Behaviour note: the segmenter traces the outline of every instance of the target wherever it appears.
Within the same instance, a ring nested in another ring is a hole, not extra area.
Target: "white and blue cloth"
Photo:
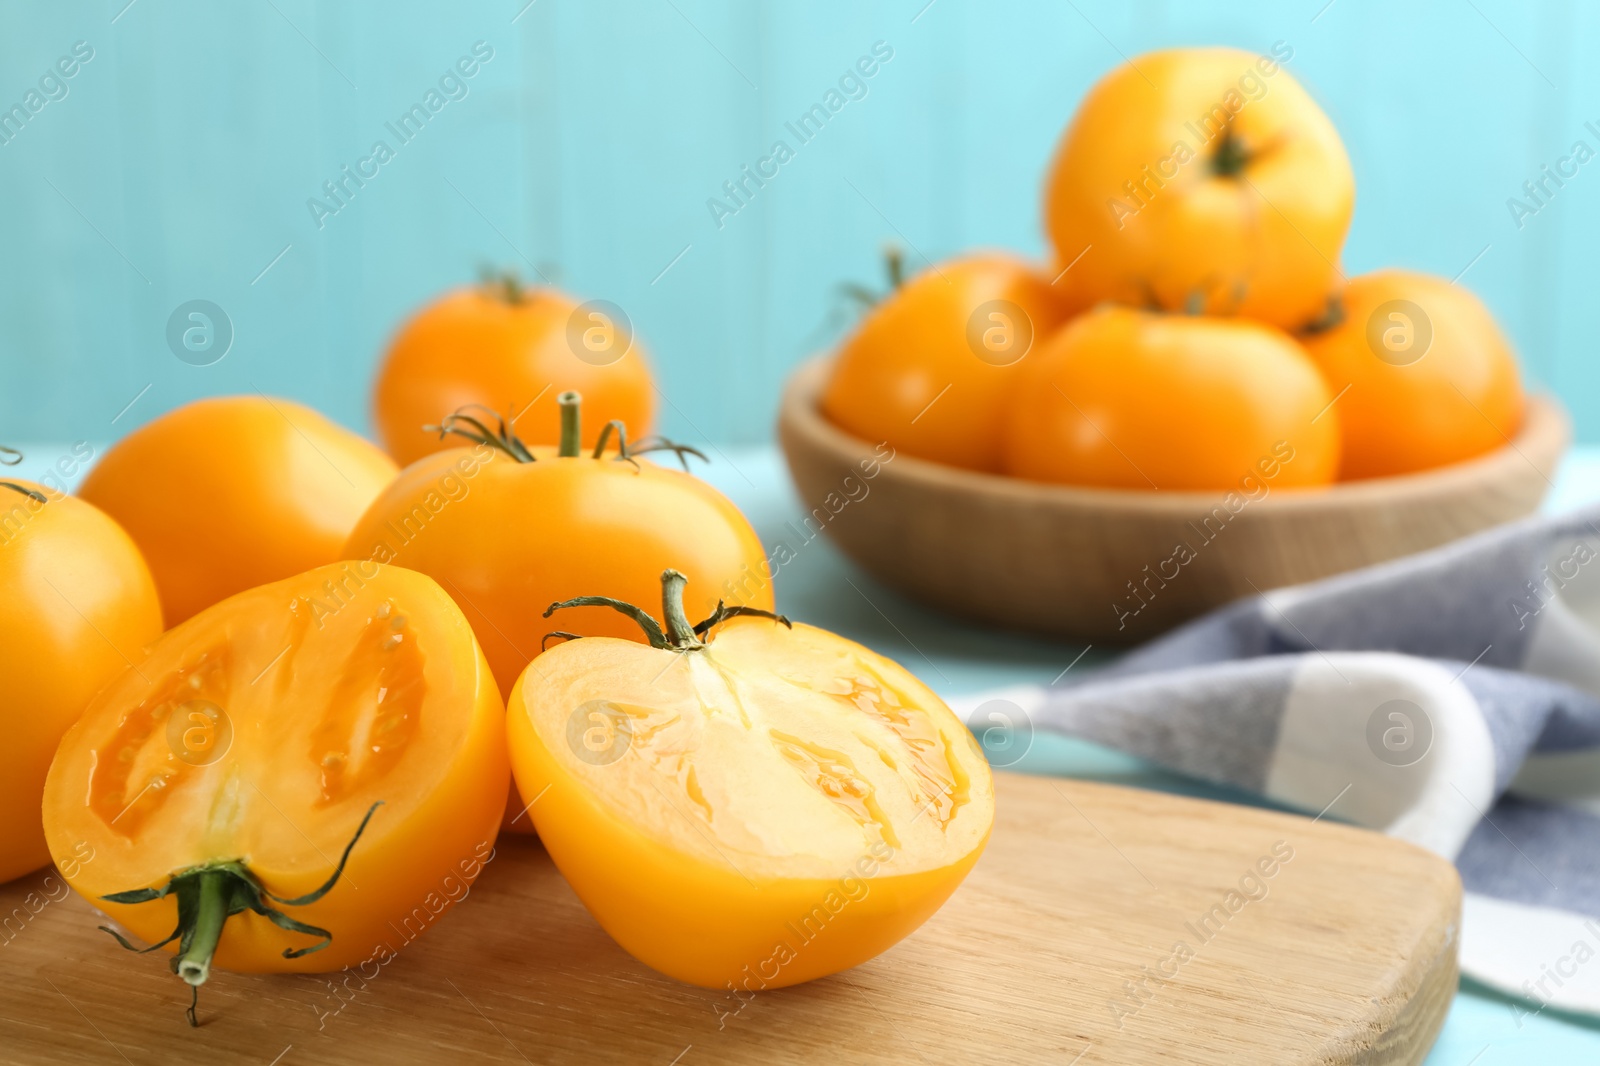
[[[1502,527],[1419,555],[1231,604],[1153,641],[1072,685],[1008,689],[959,703],[969,712],[1000,696],[1018,705],[1036,729],[1061,732],[1123,750],[1195,777],[1261,794],[1281,804],[1357,824],[1420,845],[1456,863],[1465,891],[1461,952],[1463,973],[1532,1005],[1600,1015],[1600,507]]]

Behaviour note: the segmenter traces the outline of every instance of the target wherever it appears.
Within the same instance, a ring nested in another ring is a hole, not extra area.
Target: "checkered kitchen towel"
[[[1037,729],[1062,732],[1121,749],[1193,776],[1253,791],[1312,813],[1321,811],[1420,845],[1456,862],[1465,887],[1461,966],[1479,981],[1543,1007],[1600,1014],[1600,507],[1503,527],[1415,556],[1232,604],[1202,617],[1066,687],[1011,689],[960,703],[971,709],[998,695],[1022,706]]]

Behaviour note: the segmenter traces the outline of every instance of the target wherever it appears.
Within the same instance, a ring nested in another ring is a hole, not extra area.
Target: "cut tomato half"
[[[233,596],[169,631],[94,700],[58,748],[46,785],[43,816],[53,856],[77,856],[68,879],[73,888],[149,944],[166,940],[206,902],[199,883],[211,884],[211,911],[228,910],[214,947],[217,966],[241,971],[332,970],[401,948],[462,896],[491,853],[509,782],[502,705],[491,673],[466,620],[448,595],[430,578],[396,567],[354,562],[329,566]],[[173,967],[193,985],[197,972]]]

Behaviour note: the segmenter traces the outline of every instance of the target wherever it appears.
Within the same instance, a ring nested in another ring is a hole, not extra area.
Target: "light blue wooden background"
[[[1505,201],[1580,138],[1600,147],[1583,122],[1599,118],[1600,5],[1505,0],[1204,2],[904,0],[754,3],[731,0],[485,0],[444,4],[251,0],[102,0],[84,3],[9,0],[0,7],[0,107],[10,107],[79,39],[95,56],[0,153],[0,439],[107,439],[195,395],[256,389],[297,397],[364,429],[369,373],[397,319],[432,293],[469,278],[481,260],[546,271],[575,292],[620,303],[654,353],[666,399],[664,427],[691,440],[764,441],[785,371],[823,341],[836,281],[876,278],[879,243],[898,236],[935,260],[977,244],[1041,253],[1038,180],[1059,131],[1084,89],[1125,55],[1169,45],[1219,41],[1261,51],[1281,38],[1296,50],[1289,68],[1311,88],[1346,136],[1358,179],[1358,206],[1345,260],[1355,272],[1392,262],[1463,277],[1503,319],[1535,381],[1564,395],[1586,439],[1600,439],[1593,347],[1600,162],[1591,163],[1519,231]],[[749,205],[718,230],[705,201],[767,147],[879,39],[894,49],[893,61]],[[494,47],[494,59],[320,231],[305,204],[343,164],[354,165],[397,118],[479,39]],[[165,346],[165,322],[177,304],[201,297],[223,306],[237,331],[229,356],[207,368],[183,364]]]

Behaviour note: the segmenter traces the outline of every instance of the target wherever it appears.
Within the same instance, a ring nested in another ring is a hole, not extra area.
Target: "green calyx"
[[[0,488],[9,489],[24,495],[40,503],[48,503],[48,498],[37,491],[16,483],[8,481],[0,481]],[[20,464],[24,458],[22,453],[16,449],[0,445],[0,465],[13,466]]]
[[[864,311],[872,308],[901,288],[905,282],[904,267],[904,253],[898,245],[891,242],[885,244],[883,251],[885,274],[888,281],[888,289],[881,294],[860,283],[852,282],[841,283],[838,287],[839,294],[858,305],[859,310]]]
[[[570,458],[579,456],[581,444],[581,395],[575,391],[568,390],[557,396],[560,418],[560,432],[558,450],[558,457]]]
[[[520,305],[528,299],[529,292],[515,272],[486,265],[480,268],[479,273],[480,283],[486,294],[513,306]]]
[[[1303,326],[1298,332],[1303,337],[1309,337],[1330,331],[1343,323],[1348,316],[1343,301],[1338,294],[1329,297],[1323,313]]]
[[[494,448],[520,463],[534,463],[537,458],[512,429],[512,421],[482,405],[466,405],[447,416],[437,425],[423,426],[425,430],[438,432],[440,436],[453,435]],[[614,460],[627,462],[639,469],[635,456],[660,451],[671,451],[677,456],[684,469],[688,469],[687,456],[692,455],[704,462],[709,459],[697,449],[659,436],[646,437],[630,444],[624,422],[612,419],[603,427],[589,458],[602,459],[614,433],[618,447]],[[559,458],[576,458],[581,456],[581,394],[568,390],[557,397],[560,414],[560,434],[557,453]],[[489,417],[485,419],[473,415],[473,411],[483,412]]]
[[[669,569],[662,572],[662,615],[665,627],[644,610],[625,601],[603,596],[583,596],[551,604],[542,617],[548,618],[558,610],[584,606],[608,607],[630,617],[644,632],[651,647],[659,650],[690,651],[706,648],[708,642],[701,640],[717,625],[733,617],[752,616],[770,619],[792,629],[792,622],[785,616],[761,609],[740,605],[729,606],[720,600],[710,616],[698,623],[690,625],[683,604],[683,592],[688,580],[681,572]],[[580,639],[582,635],[565,631],[547,633],[542,644],[547,644],[551,638]]]
[[[1231,125],[1223,130],[1215,151],[1210,160],[1210,166],[1213,174],[1219,177],[1228,178],[1239,177],[1251,160],[1252,156],[1246,149],[1242,139],[1236,135]]]
[[[351,853],[381,802],[375,802],[366,813],[330,878],[315,891],[290,899],[269,893],[242,860],[208,863],[175,872],[163,887],[133,890],[101,896],[107,903],[136,904],[177,896],[178,923],[167,939],[143,949],[136,948],[116,930],[102,925],[125,949],[144,954],[178,941],[178,951],[170,961],[170,969],[194,989],[187,1016],[191,1026],[196,1026],[197,989],[209,979],[211,961],[227,919],[246,910],[261,915],[284,930],[321,938],[319,942],[300,948],[285,948],[282,957],[291,960],[320,950],[332,942],[332,932],[299,921],[272,906],[299,907],[319,901],[338,883]]]

